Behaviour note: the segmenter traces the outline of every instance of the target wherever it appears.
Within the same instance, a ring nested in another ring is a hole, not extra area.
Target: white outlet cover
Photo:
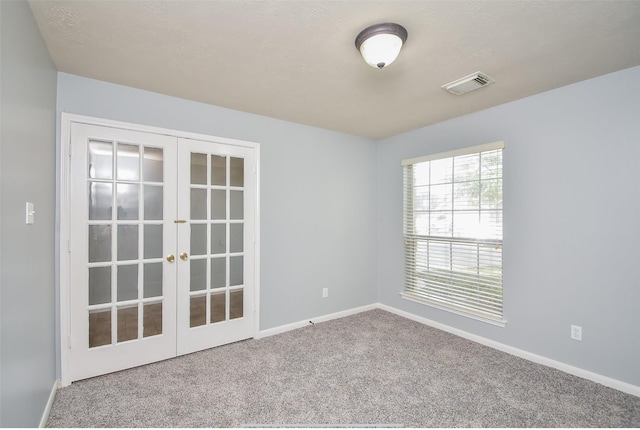
[[[575,340],[581,341],[582,339],[582,327],[580,326],[575,325],[571,325],[571,338]]]

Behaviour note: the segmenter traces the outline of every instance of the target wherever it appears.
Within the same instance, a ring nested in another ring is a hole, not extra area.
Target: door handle
[[[180,258],[185,261],[188,259],[188,254],[185,252],[184,252],[180,254]]]
[[[167,256],[166,259],[168,262],[173,263],[175,260],[175,256],[172,254],[171,254]]]

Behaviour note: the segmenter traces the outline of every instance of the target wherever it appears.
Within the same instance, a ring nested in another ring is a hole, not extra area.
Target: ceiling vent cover
[[[494,82],[494,80],[485,74],[480,72],[475,73],[452,82],[442,86],[442,88],[454,94],[460,95],[488,85]]]

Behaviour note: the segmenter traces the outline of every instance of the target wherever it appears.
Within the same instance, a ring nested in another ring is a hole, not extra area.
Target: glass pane
[[[117,261],[134,260],[138,259],[138,225],[117,225],[117,235],[118,239],[117,246]]]
[[[143,308],[143,337],[147,337],[162,334],[162,302],[157,303],[144,304]]]
[[[430,181],[430,162],[424,162],[413,165],[413,182],[414,186],[428,185]]]
[[[195,189],[191,188],[190,205],[190,209],[191,219],[200,220],[207,220],[207,189]]]
[[[476,181],[480,179],[480,157],[478,153],[454,157],[454,182]]]
[[[230,252],[243,252],[243,236],[244,224],[230,224]]]
[[[122,308],[118,308],[117,315],[117,341],[122,342],[130,340],[137,339],[138,335],[138,305]]]
[[[481,202],[480,202],[482,209],[498,209],[502,208],[502,180],[500,177],[499,179],[483,180],[481,186],[481,197],[480,195]]]
[[[157,182],[163,182],[163,149],[161,148],[144,147],[143,174],[144,181]]]
[[[494,151],[490,151],[481,153],[481,165],[482,177],[483,179],[494,178],[498,178],[502,177],[502,150],[498,150]]]
[[[144,225],[144,259],[157,258],[161,258],[163,255],[163,225]]]
[[[230,218],[235,220],[244,219],[243,198],[243,191],[230,191]]]
[[[88,201],[89,207],[89,220],[112,220],[112,209],[113,187],[113,183],[101,183],[91,182],[89,185],[89,197]]]
[[[432,212],[430,216],[430,235],[433,236],[447,237],[451,237],[453,232],[452,219],[452,212],[445,212],[441,213],[437,212]]]
[[[418,211],[423,210],[429,210],[429,186],[419,186],[414,188],[414,198],[413,200],[414,210]]]
[[[502,215],[502,210],[489,210],[487,211],[481,211],[480,216],[480,220],[481,230],[483,234],[483,238],[490,239],[496,239],[500,240],[503,238]]]
[[[117,300],[120,301],[133,300],[138,298],[138,264],[133,265],[123,265],[117,266]]]
[[[96,267],[92,268],[89,268],[89,305],[101,304],[111,302],[111,267]]]
[[[433,186],[435,184],[452,183],[452,178],[453,158],[444,158],[446,159],[436,160],[430,161],[430,182]]]
[[[91,267],[89,270],[89,305],[98,305],[111,302],[111,267]]]
[[[414,218],[414,230],[415,234],[422,235],[429,235],[429,213],[415,213]]]
[[[478,209],[480,202],[480,181],[474,181],[470,182],[455,183],[454,188],[453,205],[455,210]]]
[[[240,187],[244,186],[244,159],[240,158],[230,157],[230,186],[236,186]]]
[[[104,310],[89,311],[89,348],[105,345],[108,345],[112,343],[111,334],[111,309]]]
[[[226,294],[223,290],[222,292],[211,293],[210,303],[211,307],[211,315],[210,322],[213,323],[226,320]]]
[[[89,225],[88,240],[89,262],[100,262],[111,261],[111,225]]]
[[[453,192],[453,188],[451,184],[445,184],[443,185],[439,185],[431,186],[430,191],[430,206],[431,210],[452,210]]]
[[[211,190],[211,220],[222,220],[226,219],[226,190]]]
[[[204,325],[206,324],[206,296],[198,296],[190,298],[190,327],[194,327]]]
[[[144,220],[163,220],[163,186],[144,185]]]
[[[88,178],[105,179],[113,179],[113,144],[110,142],[89,141],[89,152],[88,157],[89,171]]]
[[[243,256],[236,256],[234,257],[230,257],[230,269],[229,267],[230,275],[230,279],[229,286],[243,285]]]
[[[129,184],[117,183],[117,212],[118,210],[117,219],[120,220],[137,220],[139,216],[139,184]]]
[[[191,184],[200,184],[207,185],[207,154],[191,153]]]
[[[226,287],[226,258],[211,258],[211,289],[217,288]]]
[[[140,179],[139,168],[139,145],[119,144],[117,146],[117,180],[129,180],[136,181]]]
[[[226,252],[226,224],[211,224],[211,254],[218,254]]]
[[[212,155],[211,158],[211,185],[226,185],[226,157],[222,156]]]
[[[190,251],[191,255],[205,255],[207,250],[207,224],[191,224],[191,247]]]
[[[238,290],[230,292],[230,315],[229,319],[239,318],[243,317],[243,289]]]
[[[453,212],[453,237],[470,238],[472,239],[484,237],[481,231],[480,220],[480,213],[477,211],[467,211],[463,212]]]
[[[206,259],[190,259],[190,291],[197,291],[206,289]]]
[[[143,298],[158,297],[163,295],[163,263],[145,263],[143,271]]]

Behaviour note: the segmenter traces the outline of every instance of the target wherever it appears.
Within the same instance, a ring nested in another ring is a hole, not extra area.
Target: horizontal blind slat
[[[494,294],[485,294],[481,292],[467,291],[457,288],[453,288],[449,285],[436,282],[428,283],[422,284],[418,283],[414,283],[407,288],[413,290],[423,290],[426,292],[440,293],[454,297],[482,299],[488,302],[494,302],[498,303],[501,302],[501,296]]]
[[[456,309],[463,309],[471,311],[475,314],[497,317],[502,317],[502,307],[471,306],[462,302],[443,299],[436,296],[427,295],[419,292],[406,292],[414,298],[421,299],[426,302],[435,302],[442,305],[448,305]]]

